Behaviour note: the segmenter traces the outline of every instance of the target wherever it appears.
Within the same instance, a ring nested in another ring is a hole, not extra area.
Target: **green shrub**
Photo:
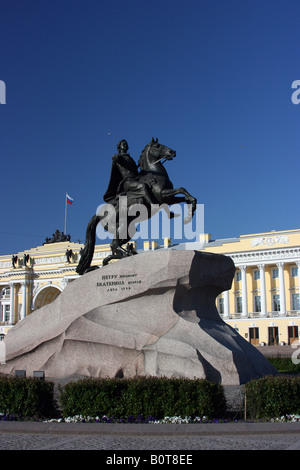
[[[277,370],[280,372],[288,372],[297,374],[300,373],[300,364],[294,364],[291,357],[278,357],[274,356],[276,357],[267,357],[268,360],[275,368]]]
[[[246,401],[246,407],[247,417],[252,419],[280,417],[280,416],[288,414],[296,414],[300,413],[300,377],[278,376],[270,376],[248,382],[244,387],[244,394]]]
[[[16,415],[25,418],[48,418],[57,417],[58,414],[57,405],[54,398],[54,384],[51,382],[30,378],[8,377],[0,377],[0,412],[3,413]]]
[[[79,415],[95,417],[101,417],[105,415],[111,418],[122,418],[141,415],[145,417],[151,416],[159,419],[168,416],[205,416],[212,418],[225,415],[226,409],[226,403],[222,386],[202,379],[189,380],[185,379],[151,378],[138,378],[134,379],[85,379],[67,384],[61,391],[61,400],[63,417]]]
[[[126,386],[126,381],[118,379],[107,379],[105,380],[92,378],[88,378],[74,382],[70,382],[62,388],[60,388],[60,404],[61,402],[63,416],[73,416],[78,415],[93,416],[93,417],[106,415],[115,416],[122,416],[124,413],[124,407],[123,392]]]

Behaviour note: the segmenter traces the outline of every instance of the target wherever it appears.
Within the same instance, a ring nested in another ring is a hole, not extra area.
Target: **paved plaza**
[[[0,422],[0,450],[93,450],[126,451],[137,451],[144,450],[182,452],[185,456],[187,451],[210,450],[300,450],[300,423],[236,423],[204,424],[108,424],[92,423],[53,423],[31,422]]]

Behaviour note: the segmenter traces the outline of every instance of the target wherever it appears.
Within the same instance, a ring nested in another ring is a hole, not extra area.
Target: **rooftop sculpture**
[[[66,235],[65,233],[61,232],[57,229],[53,234],[51,238],[49,237],[46,238],[44,244],[57,243],[61,242],[70,241],[71,239],[70,233]]]

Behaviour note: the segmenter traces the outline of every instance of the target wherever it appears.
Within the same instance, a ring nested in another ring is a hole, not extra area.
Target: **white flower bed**
[[[300,415],[296,414],[297,415],[293,414],[289,415],[286,415],[282,416],[279,418],[272,419],[273,422],[299,422],[300,420]]]
[[[201,417],[203,418],[197,417],[193,419],[191,417],[187,417],[183,418],[180,416],[168,417],[168,416],[160,420],[150,421],[150,423],[155,424],[183,424],[198,423],[203,422],[207,420],[206,416]]]
[[[110,419],[105,415],[101,418],[97,416],[97,417],[84,416],[80,415],[76,415],[72,417],[61,418],[57,419],[49,419],[42,422],[49,423],[55,422],[60,423],[107,423],[111,422],[118,423],[127,423],[142,422],[134,420],[130,421],[119,419]],[[193,418],[189,417],[174,416],[172,417],[167,416],[162,419],[157,420],[153,420],[149,419],[144,421],[150,424],[182,424],[205,423],[209,423],[211,422],[218,423],[226,422],[223,420],[208,420],[206,416]],[[300,422],[300,415],[296,414],[288,414],[280,417],[274,418],[269,421],[273,422]],[[7,414],[0,412],[0,421],[6,418]]]
[[[193,419],[187,416],[183,418],[180,416],[168,417],[168,416],[164,418],[159,420],[148,420],[147,422],[150,424],[182,424],[199,423],[207,421],[207,419],[204,415],[202,418],[198,417]],[[43,422],[51,423],[49,422],[60,422],[72,423],[95,422],[110,422],[109,418],[105,414],[102,418],[98,417],[93,417],[78,415],[74,415],[76,416],[56,419],[51,419]],[[126,422],[126,420],[119,420],[117,419],[113,422]]]

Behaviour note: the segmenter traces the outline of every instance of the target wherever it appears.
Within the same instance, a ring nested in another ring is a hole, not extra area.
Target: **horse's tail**
[[[94,215],[90,220],[87,227],[86,234],[86,239],[85,244],[80,260],[76,269],[76,272],[81,275],[89,268],[93,257],[95,244],[96,233],[96,229],[98,224],[102,218],[101,216]]]

